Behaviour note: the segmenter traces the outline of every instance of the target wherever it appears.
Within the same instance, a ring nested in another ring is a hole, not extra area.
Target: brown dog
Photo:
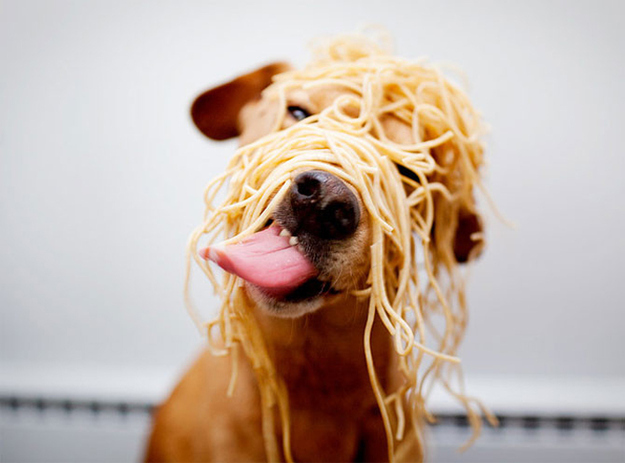
[[[298,230],[299,244],[320,273],[286,296],[258,291],[255,285],[247,285],[245,295],[260,326],[277,371],[287,386],[291,419],[291,446],[295,461],[384,461],[388,459],[386,435],[365,362],[363,335],[367,314],[366,303],[348,294],[366,277],[370,247],[369,219],[357,191],[331,174],[315,170],[296,173],[289,196],[274,213],[273,218],[283,229]],[[206,351],[198,359],[156,414],[145,461],[191,462],[267,461],[261,429],[261,405],[256,377],[249,363],[240,355],[237,385],[233,397],[226,398],[232,365],[228,357],[213,357]],[[271,64],[204,93],[193,104],[192,117],[199,129],[210,138],[220,140],[238,136],[243,146],[270,132],[277,111],[285,110],[275,102],[261,97],[261,91],[271,83],[272,76],[288,69],[285,64]],[[344,92],[330,86],[306,90],[297,89],[290,92],[284,129],[310,114],[320,112]],[[396,355],[389,334],[377,320],[373,327],[371,346],[379,380],[383,390],[395,390],[400,380],[396,366]],[[470,235],[479,230],[479,219],[467,211],[460,216],[454,249],[458,262],[465,262],[473,246]],[[389,138],[401,142],[410,138],[410,127],[389,116],[383,121]],[[423,451],[415,441],[408,438],[402,441],[397,453],[399,459],[421,461]],[[331,205],[334,212],[328,219],[310,199],[314,195],[326,206]]]

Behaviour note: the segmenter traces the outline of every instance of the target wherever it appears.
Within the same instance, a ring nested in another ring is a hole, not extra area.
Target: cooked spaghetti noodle
[[[273,420],[276,405],[283,429],[282,456],[291,462],[288,401],[285,387],[270,359],[261,333],[247,304],[237,277],[227,273],[220,284],[209,265],[197,255],[198,240],[237,242],[262,228],[289,189],[294,172],[303,169],[327,170],[355,188],[369,214],[372,240],[370,266],[365,286],[353,289],[353,295],[368,299],[368,317],[363,337],[369,375],[387,433],[389,460],[395,459],[395,443],[402,439],[408,418],[420,442],[424,420],[434,420],[426,408],[426,399],[434,383],[439,383],[464,405],[476,437],[480,430],[480,403],[464,394],[457,350],[466,328],[466,311],[463,282],[452,248],[460,210],[476,213],[472,187],[480,184],[479,169],[482,164],[484,124],[464,93],[436,68],[423,61],[415,62],[393,57],[373,41],[361,36],[344,36],[329,41],[318,48],[315,60],[307,68],[279,74],[263,96],[276,99],[286,110],[288,91],[329,85],[345,91],[330,107],[286,129],[282,129],[284,112],[277,118],[273,132],[237,151],[225,172],[210,183],[205,191],[206,210],[204,222],[192,235],[188,247],[189,262],[194,259],[214,286],[223,303],[217,318],[205,325],[214,355],[236,352],[235,345],[241,345],[258,377],[263,408],[263,432],[268,459],[275,462],[281,458]],[[404,381],[401,389],[385,393],[377,378],[370,345],[372,326],[376,318],[383,323],[394,343]],[[409,127],[412,140],[400,144],[386,134],[384,119],[390,115]],[[226,198],[219,206],[214,205],[217,193],[226,189]],[[195,322],[203,325],[191,302],[187,302]],[[411,175],[401,175],[397,165],[409,170]],[[220,342],[212,340],[216,328]],[[237,380],[233,373],[230,392]]]

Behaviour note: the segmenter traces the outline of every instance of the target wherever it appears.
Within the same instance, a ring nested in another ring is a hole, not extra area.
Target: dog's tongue
[[[274,225],[249,237],[240,243],[224,246],[219,244],[207,247],[199,252],[201,257],[212,260],[226,271],[238,276],[262,289],[266,293],[276,297],[284,296],[318,273],[312,264],[296,247],[289,244],[289,236],[280,236],[281,228]]]

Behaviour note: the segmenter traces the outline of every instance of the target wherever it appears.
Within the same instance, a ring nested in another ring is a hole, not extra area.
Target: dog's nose
[[[319,170],[312,170],[300,174],[295,178],[290,191],[290,200],[298,229],[324,239],[341,239],[353,234],[357,227],[360,219],[360,210],[357,198],[342,180],[327,172]]]

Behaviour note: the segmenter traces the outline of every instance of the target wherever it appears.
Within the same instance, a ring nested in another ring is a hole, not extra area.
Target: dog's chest
[[[292,449],[296,461],[353,461],[358,451],[359,444],[362,438],[362,431],[358,422],[348,415],[342,416],[328,415],[311,409],[292,411],[291,419]]]
[[[367,429],[377,428],[382,436],[384,432],[377,404],[367,377],[362,370],[361,365],[354,365],[337,363],[331,368],[317,368],[303,367],[299,369],[296,382],[294,376],[290,377],[289,396],[293,453],[297,461],[354,461],[362,444]]]
[[[312,336],[299,345],[279,350],[276,354],[276,366],[289,391],[290,408],[294,411],[308,409],[319,413],[344,416],[348,411],[350,415],[357,415],[365,412],[376,404],[371,387],[364,351],[359,338],[356,343],[349,340],[334,341]],[[380,365],[385,364],[384,359],[377,355]]]

